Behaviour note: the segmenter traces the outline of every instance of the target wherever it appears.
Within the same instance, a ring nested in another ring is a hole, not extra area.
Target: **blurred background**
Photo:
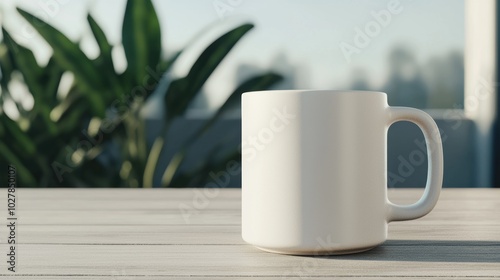
[[[250,90],[281,89],[344,89],[387,91],[390,106],[409,106],[423,109],[433,116],[442,132],[445,155],[445,187],[494,187],[496,95],[495,70],[496,60],[496,1],[444,0],[321,0],[309,1],[217,0],[157,1],[51,0],[25,1],[3,0],[0,4],[2,39],[0,47],[1,89],[0,130],[0,164],[17,166],[19,186],[40,187],[201,187],[205,186],[241,187],[241,173],[227,171],[230,165],[238,169],[240,164],[240,94]],[[389,130],[388,187],[418,187],[426,183],[427,162],[415,156],[425,151],[421,144],[424,137],[415,125],[403,122],[393,125]],[[6,174],[0,174],[0,182],[6,182]]]

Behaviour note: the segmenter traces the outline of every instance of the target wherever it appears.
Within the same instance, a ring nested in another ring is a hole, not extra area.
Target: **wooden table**
[[[4,188],[0,193],[0,243],[0,279],[120,279],[253,279],[341,279],[366,278],[373,279],[422,278],[475,279],[500,278],[500,189],[444,189],[438,204],[431,214],[419,220],[389,224],[389,241],[383,245],[365,253],[344,256],[320,257],[289,256],[266,253],[245,244],[240,237],[240,190],[190,189],[17,189],[17,273],[7,271],[6,256],[7,219],[6,192]],[[390,190],[390,197],[395,202],[407,203],[417,200],[422,190]]]

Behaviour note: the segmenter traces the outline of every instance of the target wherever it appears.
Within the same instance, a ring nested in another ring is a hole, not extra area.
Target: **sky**
[[[236,71],[241,64],[252,65],[259,69],[273,69],[287,72],[279,65],[272,65],[278,55],[284,57],[295,68],[296,88],[331,88],[346,87],[354,69],[364,69],[371,84],[380,87],[387,77],[387,60],[390,50],[397,45],[404,45],[413,51],[418,61],[424,62],[433,57],[443,55],[453,51],[464,51],[464,0],[271,0],[153,0],[162,26],[162,39],[166,56],[189,45],[189,49],[173,71],[180,77],[188,71],[196,56],[218,35],[242,23],[251,22],[256,25],[255,29],[239,43],[210,79],[205,88],[209,96],[209,104],[213,106],[219,105],[236,85]],[[47,61],[51,51],[43,41],[15,11],[15,6],[20,6],[44,19],[65,33],[71,39],[81,41],[82,48],[91,57],[96,57],[98,51],[85,17],[89,11],[103,28],[112,43],[117,46],[113,54],[119,70],[127,66],[120,43],[122,23],[126,0],[1,0],[0,5],[1,22],[20,43],[34,49],[38,61],[42,64]]]

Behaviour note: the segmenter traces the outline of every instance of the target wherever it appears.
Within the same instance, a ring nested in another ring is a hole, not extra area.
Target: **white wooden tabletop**
[[[377,279],[397,278],[414,279],[473,279],[500,278],[500,189],[444,189],[437,207],[426,217],[414,221],[391,223],[389,227],[389,240],[383,245],[365,253],[351,255],[324,257],[287,256],[262,252],[243,242],[240,236],[240,207],[241,191],[237,189],[26,189],[17,189],[16,212],[17,221],[16,234],[16,273],[7,270],[8,236],[7,192],[3,188],[0,192],[0,279],[77,279],[81,280],[112,279],[326,279],[351,279],[356,278]],[[390,190],[390,198],[395,202],[408,203],[416,200],[423,190]]]

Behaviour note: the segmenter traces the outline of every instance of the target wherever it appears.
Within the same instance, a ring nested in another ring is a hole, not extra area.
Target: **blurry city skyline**
[[[332,83],[331,89],[381,91],[388,93],[388,103],[392,106],[409,106],[423,109],[427,108],[438,109],[448,108],[463,109],[464,85],[464,61],[462,52],[452,51],[444,55],[431,57],[426,61],[420,62],[416,60],[416,55],[411,49],[399,44],[390,50],[390,54],[384,63],[383,67],[388,70],[389,75],[379,85],[371,83],[366,70],[362,68],[353,68],[349,80],[343,83],[336,84]],[[307,74],[302,71],[300,66],[294,65],[286,55],[280,54],[271,60],[273,64],[286,78],[277,88],[282,89],[301,88],[296,84],[300,77]],[[266,70],[249,64],[243,64],[237,70],[237,81],[241,82],[252,73]]]
[[[463,95],[464,5],[464,0],[419,1],[403,0],[355,0],[329,1],[325,0],[305,1],[222,0],[154,1],[164,32],[162,40],[167,47],[164,51],[168,55],[184,47],[190,47],[174,69],[178,76],[187,71],[193,60],[211,40],[226,30],[242,22],[253,22],[257,27],[237,47],[215,73],[204,89],[207,104],[211,107],[219,105],[238,82],[246,76],[263,69],[274,69],[288,78],[281,87],[340,89],[352,89],[388,90],[391,105],[403,105],[440,108],[460,105]],[[103,27],[111,42],[116,45],[114,53],[118,69],[124,68],[126,64],[122,49],[119,45],[125,1],[85,0],[80,1],[56,0],[21,1],[4,0],[0,3],[1,21],[20,43],[33,49],[40,63],[45,63],[50,53],[48,46],[15,12],[14,7],[19,6],[46,20],[74,40],[80,41],[83,49],[91,58],[97,56],[97,48],[87,25],[86,16],[89,11]],[[346,45],[354,47],[354,51],[347,58],[345,50]],[[400,97],[411,89],[416,93],[406,94],[407,99]]]

